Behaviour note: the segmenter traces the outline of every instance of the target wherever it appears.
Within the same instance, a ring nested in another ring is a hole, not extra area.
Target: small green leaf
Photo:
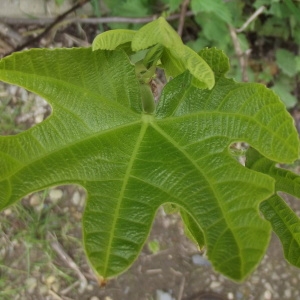
[[[155,254],[159,252],[160,250],[160,246],[159,241],[158,241],[155,239],[148,242],[148,247],[152,254]]]
[[[232,20],[232,16],[230,11],[225,2],[221,0],[213,0],[215,1],[207,0],[200,0],[202,1],[196,0],[192,0],[191,3],[191,7],[193,11],[193,12],[197,13],[202,12],[213,13],[219,18],[225,22],[229,24],[231,24]],[[215,19],[214,22],[218,22]]]
[[[295,76],[297,73],[296,63],[295,59],[295,55],[289,51],[284,49],[279,49],[277,50],[276,51],[276,61],[280,69],[287,75],[291,77]]]
[[[214,73],[215,77],[225,76],[227,72],[228,72],[230,67],[228,58],[222,50],[215,48],[205,48],[199,52],[199,54],[208,64],[212,69]]]
[[[142,103],[143,111],[148,114],[152,114],[155,110],[154,96],[153,96],[150,85],[146,83],[142,83],[140,86],[141,94],[141,99]]]
[[[162,45],[168,49],[182,46],[183,44],[180,38],[176,32],[168,23],[163,17],[159,17],[158,19],[152,22],[145,25],[140,29],[138,31],[134,37],[132,41],[132,50],[137,51],[145,49],[158,44]]]
[[[152,66],[157,64],[157,63],[160,59],[163,53],[164,48],[162,45],[158,44],[149,49],[149,50],[145,56],[143,60],[143,64],[148,68]]]
[[[283,82],[279,82],[281,81],[277,82],[276,82],[274,86],[271,88],[281,99],[287,108],[291,108],[294,107],[297,102],[297,100],[295,96],[293,96],[289,90],[289,85],[288,85]]]
[[[187,46],[183,46],[176,49],[165,49],[161,58],[162,66],[165,70],[167,77],[175,77],[187,70],[193,75],[198,82],[196,86],[202,88],[207,88],[211,89],[215,85],[214,74],[207,63],[195,52]]]
[[[168,7],[168,13],[170,13],[174,12],[179,9],[180,5],[182,2],[182,0],[163,0],[163,4],[164,2]]]
[[[92,44],[92,47],[93,51],[98,49],[105,50],[114,50],[119,46],[127,43],[132,41],[136,33],[136,31],[124,29],[117,29],[113,30],[110,30],[100,34],[95,38]]]

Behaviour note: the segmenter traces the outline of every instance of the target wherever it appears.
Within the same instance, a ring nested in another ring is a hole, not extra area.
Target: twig
[[[72,12],[83,6],[85,4],[89,2],[91,0],[80,0],[78,3],[64,13],[60,15],[53,20],[48,27],[46,27],[44,31],[35,37],[22,44],[18,46],[12,51],[6,54],[5,55],[5,56],[9,55],[13,52],[19,51],[22,50],[30,45],[35,43],[39,41],[41,39],[54,27],[64,19],[68,15]]]
[[[15,47],[22,42],[23,38],[22,37],[19,33],[15,31],[6,24],[0,22],[0,34],[9,38],[9,42],[11,45],[11,46]]]
[[[251,22],[255,20],[255,18],[256,18],[267,8],[264,6],[262,6],[256,10],[247,20],[240,28],[235,30],[238,34],[239,33],[243,31],[248,27]]]
[[[178,296],[177,300],[181,300],[183,295],[185,284],[185,277],[183,277],[181,282],[178,294]]]
[[[75,271],[80,281],[80,284],[79,293],[83,293],[86,288],[87,284],[87,280],[85,277],[81,272],[79,268],[71,258],[64,250],[60,243],[59,243],[54,235],[49,232],[47,233],[47,237],[50,241],[50,244],[52,248],[68,266]]]
[[[77,281],[75,282],[63,290],[61,291],[60,292],[61,295],[65,295],[69,293],[69,292],[80,284],[80,283],[81,282]]]
[[[239,60],[239,62],[242,72],[242,79],[245,83],[246,82],[248,81],[247,66],[247,62],[246,57],[241,48],[239,41],[237,37],[237,34],[235,30],[232,26],[229,26],[229,30],[236,54]]]
[[[91,44],[74,36],[70,35],[66,33],[64,33],[65,38],[71,41],[76,45],[82,47],[89,47],[90,45]]]
[[[112,17],[90,18],[81,17],[69,18],[65,18],[66,21],[69,21],[69,23],[82,23],[89,24],[112,23],[123,23],[142,24],[150,22],[158,18],[160,15],[151,15],[153,16],[139,18],[121,17]],[[36,19],[20,18],[4,17],[0,17],[0,22],[8,24],[34,24],[43,25],[52,23],[57,19],[51,18],[44,18]],[[179,19],[181,14],[174,14],[167,17],[166,20],[170,21]],[[192,16],[196,14],[191,11],[187,11],[185,16]]]
[[[52,296],[54,300],[63,300],[58,294],[51,290],[49,290],[48,293]]]
[[[177,31],[179,36],[183,36],[182,35],[184,24],[185,18],[188,6],[190,2],[190,0],[183,0],[183,2],[181,6],[181,10],[180,14],[178,30]]]

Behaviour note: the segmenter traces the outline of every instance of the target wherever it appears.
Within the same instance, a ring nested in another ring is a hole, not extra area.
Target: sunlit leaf
[[[242,280],[254,269],[264,255],[270,236],[270,227],[268,222],[262,219],[258,210],[260,203],[273,194],[275,180],[269,176],[246,168],[237,162],[228,149],[231,144],[238,141],[247,142],[269,159],[279,162],[291,162],[298,157],[298,137],[292,119],[279,99],[273,92],[258,84],[237,83],[223,76],[228,67],[223,52],[207,49],[199,53],[217,76],[215,85],[211,90],[195,88],[192,83],[194,77],[187,71],[170,81],[165,87],[157,106],[145,110],[143,94],[133,65],[124,51],[93,51],[89,48],[78,49],[32,50],[14,54],[0,61],[0,80],[18,85],[38,94],[49,102],[54,111],[47,120],[18,135],[0,137],[0,208],[5,208],[31,192],[63,184],[78,184],[88,192],[82,224],[85,251],[92,267],[100,277],[107,278],[115,276],[129,268],[140,252],[146,240],[158,207],[166,203],[173,203],[188,214],[189,218],[201,229],[207,250],[207,255],[216,270],[235,280]],[[192,235],[199,240],[199,236],[190,228]]]

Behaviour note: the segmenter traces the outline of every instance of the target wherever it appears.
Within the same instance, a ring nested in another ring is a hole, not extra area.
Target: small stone
[[[104,300],[113,300],[111,297],[107,296],[106,296]]]
[[[29,277],[31,278],[27,278],[25,282],[25,284],[27,288],[27,292],[30,294],[32,294],[34,291],[37,285],[37,279],[33,277]]]
[[[49,287],[51,287],[51,286],[56,280],[55,276],[51,275],[45,280],[46,285]]]
[[[275,281],[275,280],[279,280],[280,278],[278,274],[274,272],[273,274],[272,272],[271,279]]]
[[[5,216],[8,216],[12,214],[12,210],[9,208],[7,209],[5,209],[3,213],[4,213]]]
[[[157,290],[156,293],[156,300],[174,300],[174,298],[168,293],[161,290]]]
[[[43,285],[41,285],[38,290],[39,290],[39,294],[44,295],[46,295],[47,294],[49,290],[47,286]]]
[[[79,192],[77,191],[75,191],[72,198],[72,203],[76,206],[78,206],[79,205],[81,201],[81,197]]]
[[[59,282],[55,282],[51,285],[51,289],[55,292],[57,293],[59,291],[60,287],[60,286]]]
[[[288,299],[291,299],[292,293],[290,289],[286,289],[284,292],[284,297]]]
[[[43,114],[39,114],[35,116],[35,122],[36,124],[41,123],[44,119],[44,115]]]
[[[273,289],[270,283],[267,282],[265,283],[264,284],[265,289],[270,291],[273,292]]]
[[[234,297],[233,293],[229,292],[227,295],[228,300],[230,300],[234,299]]]
[[[192,257],[192,261],[194,265],[203,266],[210,266],[210,264],[208,260],[201,255],[199,254],[194,254]]]
[[[88,291],[93,291],[94,287],[92,284],[88,284],[86,288]]]
[[[260,278],[257,276],[252,276],[251,280],[252,282],[252,284],[256,284],[260,282]]]
[[[97,296],[93,296],[89,299],[92,300],[100,300]],[[107,300],[108,299],[112,299],[108,297],[104,298]]]
[[[41,200],[38,194],[34,194],[34,196],[33,194],[29,201],[29,204],[33,207],[35,207],[41,204]]]
[[[212,289],[218,289],[216,288],[220,287],[221,283],[216,281],[212,281],[214,282],[211,282],[210,287]]]
[[[245,299],[244,298],[244,296],[242,292],[238,291],[237,290],[235,297],[236,295],[236,299],[239,300]]]
[[[264,298],[265,300],[269,300],[272,299],[272,295],[271,291],[267,290],[264,292]]]
[[[42,211],[44,207],[44,203],[43,202],[41,203],[37,206],[34,207],[35,211],[40,212]]]
[[[55,203],[62,198],[63,195],[63,191],[59,189],[52,189],[49,194],[49,196],[52,202]]]

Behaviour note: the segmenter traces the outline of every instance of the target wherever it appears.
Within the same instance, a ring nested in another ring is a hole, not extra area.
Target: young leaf
[[[162,45],[167,48],[172,48],[184,45],[183,44],[179,36],[176,32],[168,23],[163,17],[159,17],[158,19],[145,25],[140,29],[138,31],[134,37],[132,41],[132,50],[137,51],[145,49],[158,44]]]
[[[136,33],[136,31],[124,29],[116,29],[114,30],[110,30],[100,34],[95,38],[92,44],[92,49],[95,50],[101,49],[102,50],[114,50],[119,46],[127,43],[132,41],[134,36]]]
[[[283,49],[278,49],[276,52],[276,60],[279,67],[285,74],[291,77],[295,76],[297,73],[296,62],[295,58],[296,58],[290,51]]]
[[[278,194],[276,194],[271,197],[260,204],[260,209],[263,213],[265,217],[271,224],[274,231],[280,239],[283,246],[285,258],[290,263],[300,268],[300,219]],[[300,198],[300,177],[297,175],[287,170],[278,168],[276,167],[276,163],[264,157],[253,149],[248,149],[247,156],[246,166],[251,169],[268,174],[276,180],[275,185],[275,192],[282,191]]]
[[[258,209],[260,203],[274,193],[274,179],[266,175],[243,167],[230,154],[228,148],[233,142],[244,141],[256,148],[262,154],[275,161],[291,162],[298,157],[298,137],[293,125],[293,121],[276,95],[259,84],[240,84],[224,77],[224,54],[216,49],[200,52],[203,57],[219,57],[207,60],[214,72],[220,72],[213,90],[199,90],[192,85],[193,77],[186,71],[168,83],[162,93],[162,98],[155,111],[143,111],[140,86],[135,74],[135,69],[123,51],[92,51],[88,49],[61,49],[57,50],[34,50],[13,54],[0,61],[0,79],[6,82],[19,85],[42,96],[50,102],[54,112],[47,120],[20,134],[13,136],[0,137],[0,207],[5,208],[29,193],[55,185],[75,183],[85,188],[88,196],[83,217],[84,244],[87,256],[94,270],[103,278],[109,278],[126,270],[136,258],[145,242],[158,207],[166,203],[173,203],[186,212],[203,232],[208,257],[216,269],[235,280],[241,280],[253,270],[264,254],[270,237],[270,225],[260,217]]]
[[[192,10],[196,13],[201,12],[205,12],[209,13],[210,12],[214,13],[217,18],[219,18],[228,24],[232,24],[232,17],[231,12],[224,1],[220,0],[213,0],[215,1],[207,0],[202,0],[200,1],[196,0],[192,0],[191,2],[191,6]],[[215,23],[219,22],[216,20],[214,20]]]

